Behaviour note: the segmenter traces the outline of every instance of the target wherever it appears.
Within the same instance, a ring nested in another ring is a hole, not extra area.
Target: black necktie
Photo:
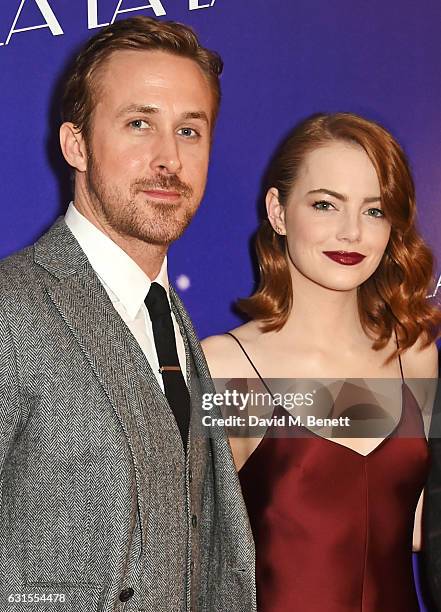
[[[146,305],[151,319],[155,344],[166,397],[172,410],[178,425],[185,450],[187,442],[190,414],[190,396],[179,363],[177,352],[175,336],[169,302],[164,288],[157,283],[153,282],[145,300]]]

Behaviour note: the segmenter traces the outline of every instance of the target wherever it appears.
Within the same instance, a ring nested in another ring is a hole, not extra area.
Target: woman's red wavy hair
[[[376,170],[380,185],[382,206],[385,216],[391,224],[391,235],[385,252],[376,272],[358,288],[358,306],[361,323],[367,334],[374,339],[373,348],[379,350],[385,348],[395,328],[398,335],[400,348],[391,354],[388,361],[411,346],[420,338],[424,348],[438,337],[441,314],[438,307],[426,298],[433,276],[434,259],[431,251],[416,229],[416,212],[415,187],[406,157],[401,147],[387,130],[378,124],[351,113],[316,114],[298,124],[280,146],[272,160],[267,181],[268,188],[275,187],[279,193],[279,201],[285,205],[306,154],[315,149],[336,141],[341,141],[359,145],[365,150]],[[250,317],[262,321],[262,331],[280,330],[287,320],[293,306],[291,279],[288,267],[285,237],[275,233],[267,218],[262,221],[256,237],[256,248],[260,274],[260,282],[257,290],[251,297],[239,300],[238,308]]]

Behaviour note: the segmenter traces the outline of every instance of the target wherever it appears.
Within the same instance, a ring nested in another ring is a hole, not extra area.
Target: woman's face
[[[271,189],[267,195],[267,208],[270,221],[279,233],[286,234],[291,273],[297,273],[326,288],[343,291],[351,290],[359,286],[372,275],[380,263],[389,239],[391,228],[382,211],[379,182],[375,169],[366,153],[361,147],[337,141],[312,151],[306,155],[285,207],[279,204],[277,190]]]

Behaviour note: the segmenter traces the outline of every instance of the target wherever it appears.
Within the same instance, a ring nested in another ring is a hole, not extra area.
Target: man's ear
[[[280,235],[286,235],[285,218],[285,207],[280,203],[278,190],[273,187],[268,190],[266,197],[266,207],[268,218],[275,232]]]
[[[69,122],[64,122],[60,127],[60,144],[63,155],[69,165],[81,172],[85,172],[87,169],[87,162],[88,160],[86,144],[82,132],[76,129],[73,123]]]

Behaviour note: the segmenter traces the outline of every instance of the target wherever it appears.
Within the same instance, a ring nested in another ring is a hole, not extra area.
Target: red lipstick
[[[337,251],[325,251],[324,254],[331,259],[342,265],[355,265],[361,262],[365,257],[365,256],[357,252]]]

